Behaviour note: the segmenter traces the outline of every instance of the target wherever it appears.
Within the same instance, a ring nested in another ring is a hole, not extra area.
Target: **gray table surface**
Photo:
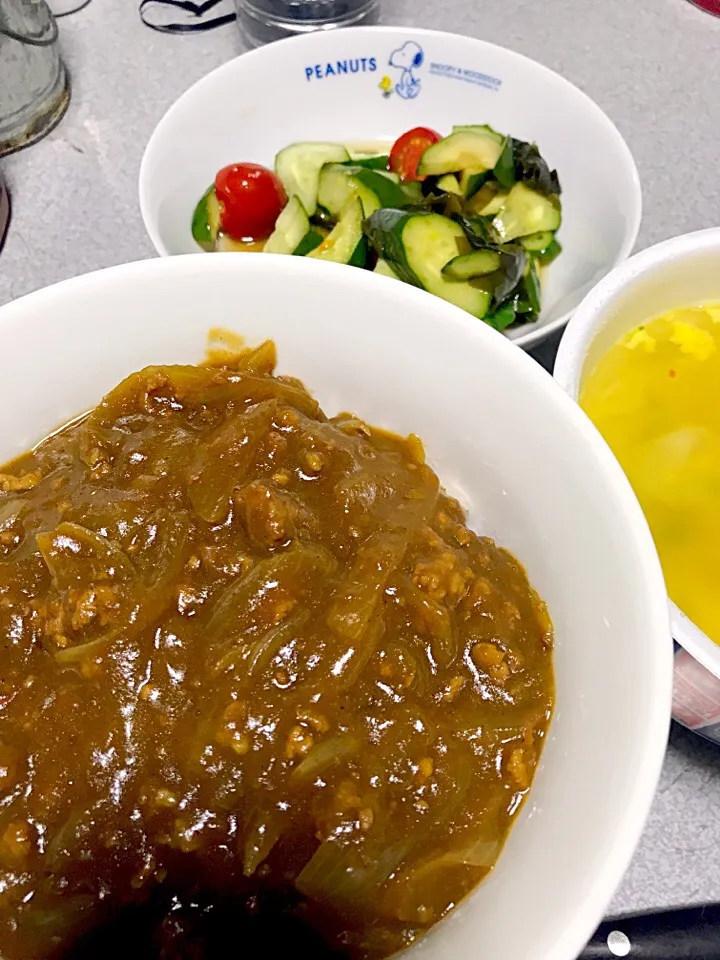
[[[0,304],[61,279],[106,266],[155,255],[138,212],[136,182],[144,145],[166,108],[194,81],[246,48],[234,25],[197,36],[182,37],[157,34],[140,25],[134,0],[94,0],[87,9],[61,22],[63,51],[73,76],[73,98],[66,118],[48,138],[29,149],[0,162],[13,200],[13,221],[0,262]],[[543,0],[384,0],[384,21],[455,31],[504,45],[541,61],[584,89],[615,121],[635,155],[643,185],[645,213],[637,247],[642,248],[672,235],[720,224],[720,103],[716,83],[720,22],[683,0]],[[720,899],[720,753],[705,742],[674,727],[659,789],[640,847],[612,906],[616,912]],[[555,343],[537,351],[539,361],[550,365]]]

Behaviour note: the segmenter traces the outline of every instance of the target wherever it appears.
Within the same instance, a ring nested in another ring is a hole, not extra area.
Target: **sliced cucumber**
[[[348,265],[361,268],[366,268],[369,252],[369,247],[367,239],[363,236],[361,236],[349,261],[348,260]]]
[[[364,213],[367,217],[380,206],[376,196],[352,176],[352,168],[338,164],[328,164],[321,170],[319,182],[318,202],[320,206],[326,210],[331,217],[337,219],[353,194],[359,196],[363,204]]]
[[[552,242],[545,250],[533,255],[541,266],[546,267],[555,260],[562,252],[562,245],[554,238]]]
[[[352,194],[343,209],[338,223],[322,243],[309,253],[309,257],[335,262],[356,265],[364,265],[367,249],[363,232],[363,207],[360,199]],[[362,258],[362,263],[357,262]]]
[[[502,145],[486,133],[471,132],[454,133],[432,145],[422,154],[418,167],[418,175],[439,175],[469,169],[481,171],[493,169],[499,158],[502,151]]]
[[[221,214],[220,205],[214,189],[207,195],[207,211],[208,221],[212,237],[216,239],[220,231],[221,221]]]
[[[408,198],[403,190],[392,178],[379,171],[339,164],[331,164],[324,167],[320,175],[318,202],[333,216],[338,217],[350,198],[355,194],[361,200],[365,217],[369,217],[374,212],[381,207],[394,207],[401,206],[408,202]]]
[[[365,160],[375,158],[380,155],[384,155],[389,154],[393,141],[386,142],[374,140],[375,141],[360,141],[344,142],[343,145],[348,152],[351,160]]]
[[[211,186],[197,204],[193,214],[191,229],[193,237],[197,242],[204,245],[213,244],[217,239],[220,228],[220,209],[215,192],[215,187]]]
[[[456,281],[468,280],[493,273],[499,269],[501,265],[500,253],[490,250],[477,250],[459,255],[450,260],[442,269],[442,275]]]
[[[332,164],[323,168],[320,176],[319,195],[319,202],[331,215],[337,219],[351,197],[356,196],[360,199],[365,217],[369,216],[382,205],[376,193],[370,189],[352,173],[355,168]]]
[[[373,271],[374,273],[399,280],[398,275],[389,263],[385,260],[381,258],[378,258],[376,265]]]
[[[555,238],[555,234],[551,231],[543,231],[519,238],[520,243],[540,264],[544,266],[550,263],[562,252],[562,248],[560,244]]]
[[[479,170],[474,168],[470,168],[462,172],[459,180],[463,198],[469,199],[475,196],[475,194],[483,188],[491,174],[491,170]]]
[[[275,169],[289,196],[294,195],[298,197],[309,218],[315,214],[318,200],[318,187],[320,172],[324,165],[330,163],[340,163],[350,159],[347,150],[339,144],[316,142],[302,142],[290,145],[279,152],[275,159]]]
[[[454,174],[446,174],[438,178],[437,185],[438,189],[444,192],[459,196],[463,196],[464,194],[459,181]]]
[[[494,216],[502,210],[506,201],[508,195],[508,191],[502,189],[498,183],[494,181],[490,181],[483,186],[472,198],[468,204],[468,209],[474,216]]]
[[[375,194],[381,207],[397,207],[408,201],[406,195],[399,185],[399,180],[395,180],[395,175],[391,173],[365,169],[361,168],[354,173],[354,178]]]
[[[498,132],[488,125],[459,125],[452,128],[452,133],[475,133],[492,138],[501,145],[505,139],[504,135]]]
[[[213,242],[208,221],[207,208],[207,199],[210,193],[214,193],[214,187],[210,187],[198,202],[194,210],[191,225],[191,229],[192,235],[196,242],[203,244],[207,244]]]
[[[525,249],[533,253],[538,254],[542,253],[550,247],[554,240],[554,233],[551,231],[540,231],[540,232],[524,236],[519,241]]]
[[[372,168],[377,173],[396,184],[400,184],[401,180],[399,175],[392,171],[386,169]],[[358,166],[362,168],[362,164]]]
[[[535,315],[539,315],[541,308],[541,290],[539,277],[533,262],[532,258],[528,258],[528,263],[527,272],[524,279],[524,285],[531,311]]]
[[[560,226],[561,216],[559,204],[556,198],[545,196],[522,183],[516,183],[510,191],[502,209],[491,223],[504,243],[531,234],[547,231],[555,231]]]
[[[356,160],[349,160],[340,165],[350,168],[349,173],[356,173],[360,170],[370,170],[397,184],[400,184],[400,176],[394,172],[376,165],[371,165],[365,162]]]
[[[387,171],[389,159],[389,155],[377,155],[379,156],[361,157],[357,157],[344,162],[349,165],[354,165],[370,169]]]
[[[305,235],[292,254],[296,256],[305,256],[318,247],[323,242],[324,236],[316,230],[311,228]]]
[[[423,198],[422,182],[417,181],[406,181],[399,184],[401,190],[405,196],[405,203],[414,203],[421,202]]]
[[[485,322],[497,330],[502,331],[515,322],[517,312],[515,304],[511,302],[503,305],[493,312],[485,316]]]
[[[294,252],[308,232],[310,227],[308,216],[303,205],[297,196],[292,196],[278,218],[274,231],[268,239],[264,248],[264,252],[290,255]]]
[[[453,220],[435,213],[410,213],[396,209],[383,209],[376,212],[365,225],[366,232],[379,257],[387,261],[400,279],[420,287],[464,309],[477,317],[483,317],[489,306],[491,293],[482,286],[482,281],[454,281],[443,276],[442,269],[449,260],[470,250],[469,243],[461,226]]]
[[[477,317],[483,317],[488,309],[491,297],[490,292],[469,282],[458,282],[443,276],[442,271],[446,263],[455,256],[469,251],[469,245],[461,225],[438,214],[411,215],[403,229],[402,236],[407,262],[426,290],[462,308]]]

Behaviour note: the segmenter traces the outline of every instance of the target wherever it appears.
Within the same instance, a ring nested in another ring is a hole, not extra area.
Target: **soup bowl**
[[[255,258],[221,254],[160,259],[112,268],[42,290],[1,308],[0,401],[7,413],[0,429],[0,460],[12,458],[97,401],[128,373],[149,364],[200,362],[209,328],[219,326],[242,334],[251,345],[271,336],[277,344],[281,371],[303,379],[329,414],[349,410],[382,427],[423,437],[428,460],[449,492],[466,506],[471,527],[498,540],[519,558],[549,610],[555,629],[556,707],[534,784],[494,871],[483,884],[407,954],[430,959],[500,956],[507,960],[573,960],[596,927],[630,859],[650,805],[662,763],[669,720],[672,656],[663,579],[648,527],[625,476],[596,431],[577,406],[538,365],[499,334],[446,303],[395,281],[325,264],[271,255]]]
[[[720,229],[709,229],[671,239],[641,252],[613,271],[581,304],[563,336],[554,368],[554,378],[576,400],[586,378],[606,351],[624,334],[651,318],[686,305],[720,301]],[[671,600],[670,611],[673,637],[679,646],[675,654],[675,674],[673,700],[673,717],[686,726],[720,744],[720,647],[693,623]]]
[[[591,99],[565,79],[540,64],[505,48],[472,38],[398,25],[322,31],[274,43],[236,58],[207,75],[181,96],[161,119],[146,148],[139,177],[140,206],[149,237],[161,255],[201,252],[189,230],[195,205],[223,166],[245,160],[271,166],[278,151],[295,141],[391,142],[416,126],[432,127],[445,137],[455,124],[489,124],[502,133],[536,143],[549,165],[557,169],[562,188],[563,219],[558,235],[564,251],[543,276],[542,312],[537,322],[510,329],[509,337],[526,348],[561,328],[589,288],[632,251],[640,222],[641,200],[639,177],[629,148],[611,121]]]

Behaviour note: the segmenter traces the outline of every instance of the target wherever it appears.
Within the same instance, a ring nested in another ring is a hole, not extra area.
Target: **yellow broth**
[[[699,306],[674,310],[641,326],[627,334],[602,357],[583,384],[579,402],[605,437],[627,474],[648,519],[663,566],[671,599],[710,637],[720,644],[720,464],[720,306]]]

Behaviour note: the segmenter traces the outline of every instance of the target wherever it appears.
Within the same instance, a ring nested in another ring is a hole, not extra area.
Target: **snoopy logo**
[[[392,53],[389,60],[389,66],[401,70],[400,80],[395,84],[395,92],[404,99],[414,99],[419,95],[421,88],[421,80],[414,74],[423,64],[425,57],[422,49],[415,41],[408,41]]]

